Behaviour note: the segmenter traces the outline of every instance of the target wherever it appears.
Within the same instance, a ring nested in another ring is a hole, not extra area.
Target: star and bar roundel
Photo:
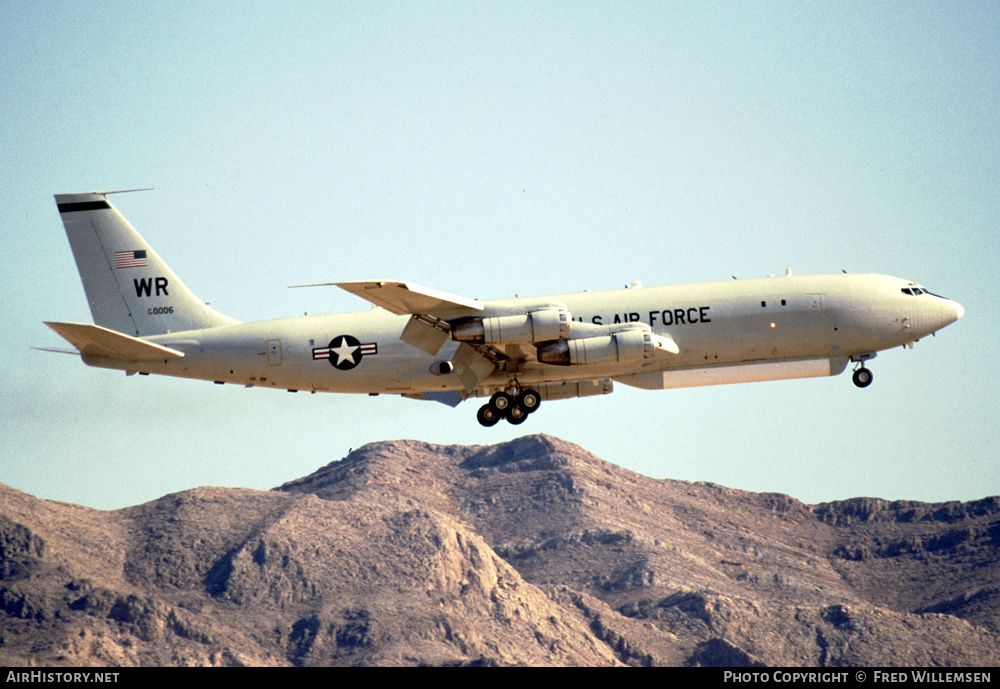
[[[361,361],[363,357],[377,354],[377,343],[362,344],[358,339],[349,335],[339,335],[331,340],[327,347],[313,348],[313,360],[328,359],[333,366],[340,370],[350,370],[357,366]]]

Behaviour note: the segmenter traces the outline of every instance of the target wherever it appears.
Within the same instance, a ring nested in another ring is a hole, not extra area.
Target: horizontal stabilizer
[[[97,325],[73,323],[45,322],[48,326],[73,345],[84,355],[136,362],[145,361],[160,361],[180,358],[184,356],[182,352],[136,338]]]
[[[483,304],[480,300],[467,298],[411,283],[384,281],[362,281],[354,282],[334,283],[339,287],[397,315],[416,314],[428,314],[443,318],[452,318],[483,311]]]

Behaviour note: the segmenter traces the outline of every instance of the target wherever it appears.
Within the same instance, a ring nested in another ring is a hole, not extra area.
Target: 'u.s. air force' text
[[[706,323],[712,322],[709,316],[710,306],[667,309],[648,311],[645,320],[639,312],[614,313],[613,317],[602,314],[592,316],[589,320],[592,324],[599,325],[638,322],[644,322],[653,327],[660,325],[667,326]],[[586,317],[573,319],[582,322],[588,321]]]

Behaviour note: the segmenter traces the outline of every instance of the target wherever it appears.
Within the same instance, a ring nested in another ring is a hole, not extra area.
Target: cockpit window
[[[925,288],[911,284],[910,287],[901,288],[901,292],[906,295],[917,296],[925,294],[946,300],[947,298],[931,292]]]

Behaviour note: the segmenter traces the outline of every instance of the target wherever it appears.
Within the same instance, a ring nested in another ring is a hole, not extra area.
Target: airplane
[[[218,312],[197,298],[108,200],[113,191],[55,195],[95,323],[45,322],[73,346],[87,365],[143,375],[156,374],[256,387],[298,391],[398,395],[456,406],[470,396],[488,400],[476,412],[481,425],[521,424],[546,401],[612,393],[615,382],[647,390],[839,375],[853,362],[853,382],[862,389],[873,381],[867,363],[880,351],[912,344],[963,317],[963,306],[908,280],[877,274],[786,275],[658,287],[631,286],[624,289],[493,300],[473,299],[406,282],[379,280],[331,283],[375,305],[363,312],[295,317],[244,323]]]

